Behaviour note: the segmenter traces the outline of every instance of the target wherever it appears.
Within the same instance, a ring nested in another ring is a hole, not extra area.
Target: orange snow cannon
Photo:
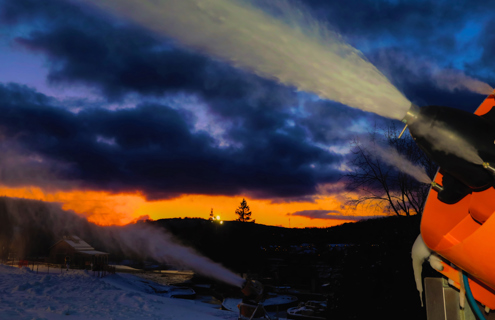
[[[444,107],[427,107],[421,108],[413,107],[403,120],[409,127],[410,134],[419,146],[440,168],[436,175],[424,209],[421,224],[421,234],[427,247],[445,259],[441,273],[453,281],[454,286],[461,288],[461,272],[466,271],[474,298],[491,309],[495,309],[495,218],[493,214],[495,210],[495,107],[495,97],[492,92],[473,114],[460,110]]]

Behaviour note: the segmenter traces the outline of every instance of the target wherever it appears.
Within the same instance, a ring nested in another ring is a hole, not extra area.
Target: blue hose
[[[486,319],[481,311],[478,306],[472,294],[469,284],[468,278],[465,272],[462,273],[463,277],[463,280],[467,298],[472,310],[476,316],[479,320],[486,320]]]

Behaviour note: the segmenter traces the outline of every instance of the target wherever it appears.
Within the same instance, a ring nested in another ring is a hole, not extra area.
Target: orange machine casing
[[[486,305],[491,309],[495,309],[495,216],[491,214],[495,213],[495,189],[493,187],[481,192],[474,192],[455,204],[446,204],[438,200],[436,191],[431,188],[423,213],[421,224],[421,233],[425,243],[429,248],[468,273],[469,283],[475,299]],[[491,110],[495,105],[495,96],[491,93],[474,113],[481,116]],[[453,280],[458,288],[460,283],[459,271],[444,263],[444,269],[443,274]],[[442,174],[438,172],[433,180],[437,183],[442,184]]]

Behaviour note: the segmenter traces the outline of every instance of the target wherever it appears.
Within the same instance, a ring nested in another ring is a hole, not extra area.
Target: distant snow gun
[[[495,96],[491,93],[478,108],[474,114],[453,108],[437,106],[427,106],[420,108],[413,105],[402,120],[409,129],[410,135],[427,156],[439,166],[423,211],[421,223],[421,233],[412,249],[413,261],[424,261],[429,258],[430,264],[447,278],[450,285],[458,289],[456,300],[449,295],[435,296],[433,288],[429,290],[426,281],[426,301],[428,319],[437,319],[432,314],[438,311],[428,311],[428,308],[443,308],[444,313],[456,306],[459,312],[463,312],[459,305],[464,305],[464,293],[470,302],[472,296],[488,310],[495,310],[495,214],[495,118]],[[421,272],[414,271],[418,289],[422,297]],[[471,307],[477,315],[478,307],[475,303]]]
[[[245,296],[246,297],[253,300],[260,300],[262,296],[263,292],[263,286],[260,281],[255,280],[251,280],[247,279],[244,283],[241,289],[241,291]]]
[[[263,305],[264,297],[264,288],[262,284],[258,280],[247,279],[242,286],[241,291],[245,295],[241,302],[238,306],[240,314],[239,319],[244,319],[263,318],[270,319]]]

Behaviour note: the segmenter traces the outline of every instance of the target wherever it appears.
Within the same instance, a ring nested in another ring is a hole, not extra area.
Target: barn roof
[[[77,236],[73,235],[69,236],[64,236],[64,238],[60,240],[51,247],[52,248],[61,242],[65,242],[66,243],[72,247],[78,252],[83,254],[94,255],[108,255],[108,253],[97,251],[93,247],[83,240]]]
[[[80,251],[79,253],[91,255],[107,255],[109,254],[104,252],[93,250],[91,251]]]
[[[87,251],[96,250],[86,242],[78,237],[76,236],[65,236],[63,240],[68,244],[73,247],[76,251]]]

